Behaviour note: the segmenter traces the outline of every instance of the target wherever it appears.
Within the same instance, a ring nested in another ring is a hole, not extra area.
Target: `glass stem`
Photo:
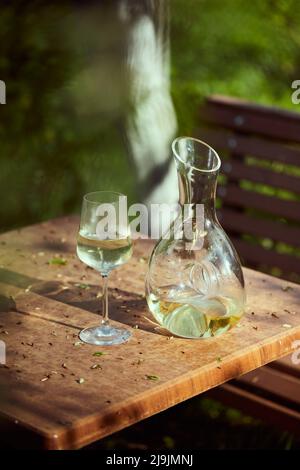
[[[102,275],[103,283],[103,287],[102,306],[102,314],[103,316],[102,321],[102,325],[106,326],[109,324],[108,309],[108,275]]]

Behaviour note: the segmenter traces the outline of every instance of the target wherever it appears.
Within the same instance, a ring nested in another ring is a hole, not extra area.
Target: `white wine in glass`
[[[119,212],[121,209],[120,198],[126,197],[119,193],[108,191],[100,191],[86,194],[83,199],[80,227],[77,238],[77,254],[80,260],[90,267],[100,272],[103,279],[103,287],[102,320],[101,325],[84,329],[80,333],[80,339],[86,343],[100,345],[113,345],[122,343],[128,340],[131,335],[129,329],[117,328],[110,325],[108,314],[108,278],[109,274],[112,270],[125,263],[131,258],[132,252],[132,245],[128,221],[127,214],[123,214],[119,218]],[[99,209],[102,205],[112,210],[114,215],[110,224],[108,231],[104,232],[97,230],[99,221]]]
[[[103,274],[107,272],[108,273],[113,269],[127,262],[131,258],[132,252],[132,243],[129,236],[121,238],[123,237],[117,233],[117,239],[110,239],[100,240],[96,235],[79,231],[77,242],[77,253],[80,260],[89,266],[99,271]]]

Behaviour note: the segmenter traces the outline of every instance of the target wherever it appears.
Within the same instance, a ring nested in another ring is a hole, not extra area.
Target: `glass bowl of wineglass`
[[[100,325],[87,328],[81,331],[79,335],[80,339],[88,344],[101,345],[113,345],[120,344],[127,341],[131,337],[131,332],[127,329],[112,326],[109,320],[108,309],[108,278],[111,271],[129,261],[132,254],[132,243],[130,235],[130,230],[127,213],[124,209],[124,200],[126,200],[126,196],[120,193],[109,191],[99,191],[86,194],[83,198],[80,224],[77,239],[77,255],[81,261],[101,274],[103,281],[102,312],[102,319]]]

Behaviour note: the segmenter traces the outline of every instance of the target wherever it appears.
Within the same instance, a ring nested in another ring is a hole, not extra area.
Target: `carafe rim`
[[[175,138],[172,143],[172,150],[173,154],[176,158],[178,160],[185,166],[187,166],[187,162],[183,160],[178,152],[176,147],[180,140],[188,140],[199,143],[200,144],[207,149],[208,149],[213,153],[215,158],[216,158],[216,163],[213,168],[209,169],[200,168],[196,166],[189,164],[188,166],[193,169],[201,173],[210,174],[215,173],[220,169],[221,165],[221,160],[218,154],[215,149],[205,142],[199,139],[193,137],[185,136],[180,136],[176,138]]]

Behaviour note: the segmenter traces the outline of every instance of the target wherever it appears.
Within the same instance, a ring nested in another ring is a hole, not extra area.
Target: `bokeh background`
[[[7,88],[7,104],[0,107],[0,230],[4,231],[62,215],[79,212],[83,193],[99,189],[113,189],[127,194],[131,203],[139,198],[139,184],[124,133],[135,103],[131,93],[131,78],[121,65],[129,35],[130,24],[123,27],[116,19],[115,10],[122,7],[120,1],[83,2],[63,0],[59,2],[13,0],[0,2],[0,79],[5,81]],[[215,93],[243,98],[255,102],[300,111],[291,101],[291,83],[300,77],[300,8],[297,0],[170,0],[167,13],[163,10],[165,28],[163,41],[166,55],[170,51],[169,90],[176,113],[176,134],[192,134],[198,123],[200,106],[205,97]],[[206,398],[195,398],[187,403],[105,440],[99,445],[103,447],[148,448],[174,448],[178,446],[206,448],[286,448],[299,447],[299,443],[288,433],[283,433]],[[132,15],[139,15],[150,1],[132,1]],[[161,126],[169,124],[167,115]]]
[[[131,202],[138,197],[136,179],[122,134],[122,126],[130,112],[132,103],[127,94],[128,81],[120,67],[127,31],[122,31],[113,14],[118,2],[85,2],[67,1],[55,2],[14,0],[0,3],[0,78],[7,83],[7,105],[0,105],[0,229],[5,230],[68,213],[79,212],[82,193],[98,189],[116,189],[127,194]],[[191,134],[199,119],[198,111],[204,97],[213,94],[223,94],[297,110],[291,101],[291,82],[300,77],[300,13],[298,0],[255,0],[248,2],[241,0],[171,0],[169,4],[169,20],[171,53],[170,86],[178,123],[177,134]],[[140,2],[133,2],[138,12]],[[95,5],[100,9],[95,15]]]

